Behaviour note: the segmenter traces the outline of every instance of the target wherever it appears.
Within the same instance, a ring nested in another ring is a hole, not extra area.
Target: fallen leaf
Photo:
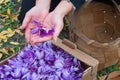
[[[13,32],[11,28],[9,28],[7,29],[8,33],[12,33]]]
[[[6,3],[10,1],[11,0],[3,0],[5,1],[3,2],[6,6]]]
[[[5,35],[9,33],[5,30],[0,33],[0,34]]]
[[[18,16],[18,14],[11,14],[10,16],[13,20],[17,20]]]
[[[11,50],[14,54],[15,52],[16,51],[12,48],[10,48],[10,52]]]
[[[12,33],[10,34],[5,35],[10,38],[11,37],[16,33]]]
[[[11,13],[11,12],[10,8],[7,8],[7,14],[10,15]]]
[[[4,47],[3,49],[0,49],[0,53],[1,52],[4,54],[8,54],[8,49],[7,51]]]
[[[5,36],[10,37],[12,37],[15,33],[16,32],[11,29],[9,27],[7,30],[8,34]]]
[[[4,14],[0,14],[0,16],[7,18],[5,19],[9,18],[9,16]]]
[[[15,45],[19,45],[21,43],[15,42],[10,42],[10,44]]]
[[[8,39],[7,38],[2,41],[7,42]]]
[[[1,41],[4,40],[2,41],[7,42],[7,38],[4,34],[3,36],[0,32],[0,37]]]
[[[15,29],[15,32],[21,35],[23,35],[23,34],[19,29]]]
[[[0,0],[0,4],[2,4],[4,0]]]

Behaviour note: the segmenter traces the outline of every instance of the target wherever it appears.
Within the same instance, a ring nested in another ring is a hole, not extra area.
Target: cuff
[[[69,0],[73,3],[74,7],[75,9],[76,7],[76,9],[82,6],[86,1],[87,0]]]

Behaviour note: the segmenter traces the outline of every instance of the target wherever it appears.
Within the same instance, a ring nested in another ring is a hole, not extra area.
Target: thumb
[[[31,20],[31,15],[29,15],[27,14],[24,19],[22,25],[21,24],[20,29],[25,29]]]
[[[53,40],[56,41],[57,41],[59,35],[62,30],[63,26],[64,25],[57,25],[55,28],[55,32],[53,36]]]

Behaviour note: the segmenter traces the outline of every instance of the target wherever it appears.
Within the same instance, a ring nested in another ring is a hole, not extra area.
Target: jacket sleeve
[[[81,5],[83,4],[87,1],[84,0],[70,0],[73,4],[76,9],[79,7],[83,6]]]

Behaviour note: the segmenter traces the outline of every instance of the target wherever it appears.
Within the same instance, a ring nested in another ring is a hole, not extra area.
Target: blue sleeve
[[[81,7],[83,3],[84,5],[85,1],[86,0],[69,0],[72,2],[76,9],[79,7]]]

